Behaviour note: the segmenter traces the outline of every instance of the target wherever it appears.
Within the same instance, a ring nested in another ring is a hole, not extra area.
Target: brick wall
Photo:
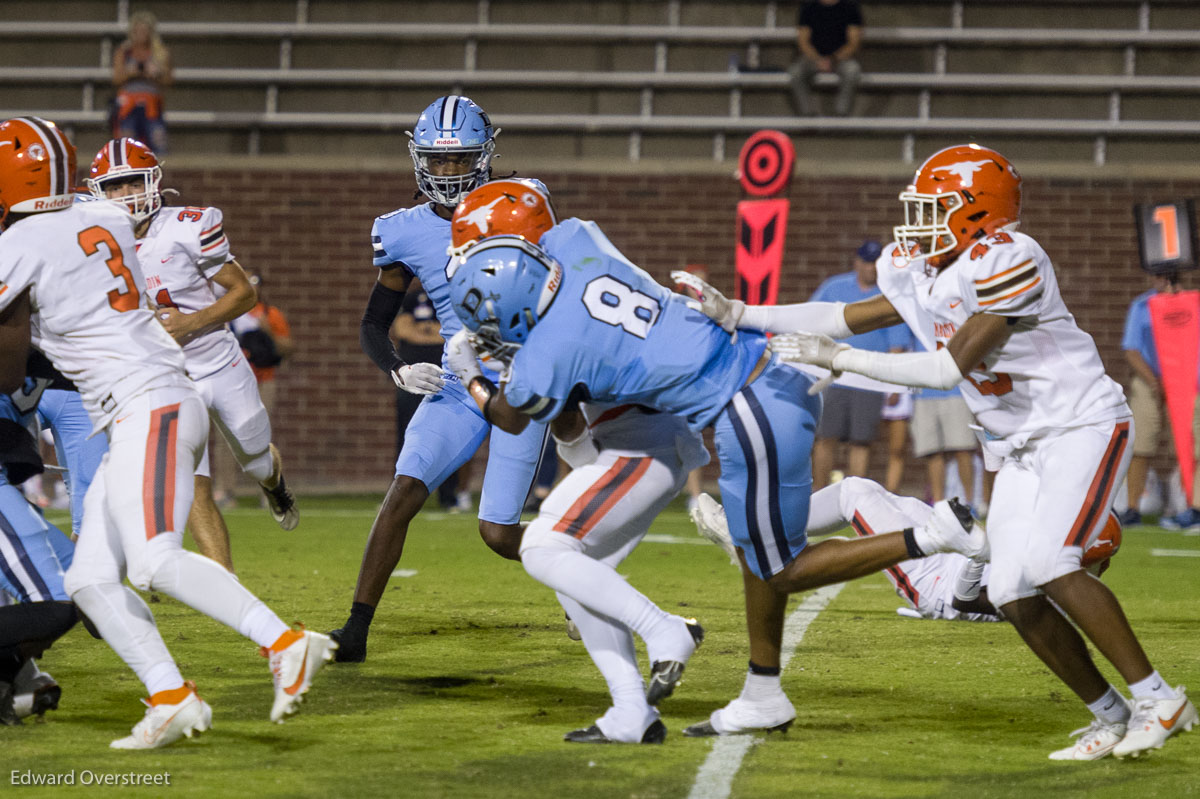
[[[373,217],[412,202],[414,185],[411,172],[344,172],[169,169],[166,183],[180,190],[179,204],[214,205],[224,209],[227,231],[238,259],[262,271],[270,301],[284,309],[293,326],[297,352],[281,371],[276,437],[288,459],[291,480],[304,490],[383,489],[390,479],[393,457],[392,383],[358,349],[358,323],[376,274],[370,262],[369,231]],[[1200,181],[1154,181],[1026,178],[1023,230],[1038,238],[1054,260],[1064,296],[1083,328],[1094,335],[1111,374],[1123,381],[1127,373],[1118,348],[1128,301],[1147,287],[1138,268],[1131,209],[1133,203],[1200,195]],[[539,175],[551,189],[561,215],[595,219],[626,254],[665,283],[668,270],[692,263],[706,263],[716,285],[731,291],[734,205],[741,198],[736,183],[725,175],[611,175],[546,173]],[[796,180],[790,189],[791,209],[780,301],[803,301],[825,277],[848,268],[850,254],[865,236],[886,237],[899,216],[898,180],[824,177]],[[919,486],[924,476],[914,467],[905,482]],[[880,463],[873,463],[873,477],[882,476]]]

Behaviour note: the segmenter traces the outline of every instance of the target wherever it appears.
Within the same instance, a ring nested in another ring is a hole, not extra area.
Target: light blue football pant
[[[9,483],[0,469],[0,589],[22,602],[35,602],[70,599],[63,588],[64,571],[71,565],[75,545],[56,527],[46,522],[39,511],[27,501],[19,489]]]
[[[485,421],[474,400],[467,394],[456,377],[447,372],[445,385],[439,393],[426,396],[409,423],[402,450],[396,463],[395,474],[418,478],[431,493],[447,478],[471,458],[490,432],[489,452],[478,516],[480,520],[500,524],[515,524],[520,520],[521,512],[537,471],[547,432],[546,424],[532,423],[517,437],[494,428]]]
[[[822,400],[807,393],[812,381],[803,373],[773,358],[758,378],[735,395],[715,421],[715,442],[721,469],[719,486],[733,542],[744,551],[749,568],[764,581],[780,571],[807,546],[806,530],[812,482],[811,453]]]
[[[43,426],[50,428],[54,434],[58,463],[68,470],[63,478],[69,492],[73,531],[77,534],[82,528],[84,498],[108,446],[105,435],[100,433],[90,438],[93,426],[78,392],[47,388],[39,401],[37,411]]]

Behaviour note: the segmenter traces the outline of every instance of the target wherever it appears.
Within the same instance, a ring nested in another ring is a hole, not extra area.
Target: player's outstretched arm
[[[674,271],[671,276],[677,283],[693,290],[697,296],[697,308],[728,332],[738,329],[751,329],[774,333],[809,332],[839,338],[901,323],[902,319],[890,302],[882,295],[851,304],[836,302],[809,302],[778,306],[748,306],[739,300],[730,300],[708,283],[688,272]]]
[[[0,392],[8,394],[20,389],[24,381],[26,366],[31,339],[30,315],[31,309],[29,289],[26,289],[0,311]]]
[[[854,372],[881,381],[914,387],[941,389],[953,388],[990,352],[1002,343],[1011,331],[1015,318],[977,312],[953,336],[946,347],[933,352],[903,353],[879,353],[838,345],[827,337],[809,333],[799,333],[781,337],[771,343],[772,348],[785,360],[816,365],[837,372]]]

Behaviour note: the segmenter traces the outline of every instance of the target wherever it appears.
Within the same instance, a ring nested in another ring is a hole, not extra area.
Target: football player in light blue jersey
[[[733,539],[742,554],[750,644],[750,671],[742,695],[684,734],[709,735],[788,727],[796,713],[779,685],[780,655],[786,595],[869,574],[904,560],[950,549],[978,556],[987,544],[981,530],[971,528],[949,503],[941,503],[924,526],[852,541],[825,541],[809,546],[805,532],[811,486],[810,455],[820,402],[809,394],[811,379],[774,358],[761,335],[732,337],[625,258],[593,223],[567,219],[542,236],[537,246],[518,236],[485,237],[451,265],[450,290],[454,307],[480,348],[512,362],[506,381],[499,387],[480,373],[470,348],[449,350],[448,366],[467,379],[469,391],[492,424],[516,435],[532,420],[551,421],[572,399],[638,403],[684,417],[694,431],[713,424],[721,471],[720,484]]]
[[[65,534],[44,519],[40,511],[27,501],[17,486],[43,470],[36,441],[28,428],[46,382],[28,379],[15,396],[0,395],[0,590],[18,600],[18,604],[0,607],[0,725],[20,724],[20,717],[57,708],[61,690],[51,676],[39,671],[32,659],[72,627],[76,619],[75,609],[63,587],[64,572],[71,564],[75,546]]]
[[[426,396],[409,424],[393,480],[372,527],[363,557],[350,615],[344,627],[330,633],[340,644],[335,658],[342,663],[364,661],[369,626],[389,578],[401,556],[409,525],[431,492],[469,459],[490,434],[489,456],[479,508],[479,530],[487,545],[505,558],[517,560],[521,536],[520,514],[535,475],[545,440],[545,426],[536,425],[516,436],[492,428],[453,374],[431,363],[406,364],[398,357],[387,335],[411,280],[417,278],[433,302],[443,335],[447,339],[462,327],[451,307],[446,272],[451,235],[451,216],[461,197],[489,180],[496,133],[484,110],[466,97],[452,95],[437,99],[423,111],[412,133],[409,145],[419,190],[430,202],[377,217],[372,228],[374,264],[380,271],[360,326],[360,341],[365,352],[402,390]]]

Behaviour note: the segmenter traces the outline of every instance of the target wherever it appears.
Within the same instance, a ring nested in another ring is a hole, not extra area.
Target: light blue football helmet
[[[563,270],[556,260],[545,251],[520,236],[502,235],[483,239],[453,261],[448,269],[450,295],[453,308],[468,330],[477,349],[507,363],[527,339],[531,331],[552,305],[562,282]]]
[[[490,177],[490,165],[497,133],[484,110],[465,96],[449,95],[437,99],[423,111],[410,135],[409,149],[419,190],[437,204],[454,208],[467,193],[486,182]],[[446,154],[466,154],[470,163],[463,173],[451,175],[434,175],[430,168],[430,158]]]

